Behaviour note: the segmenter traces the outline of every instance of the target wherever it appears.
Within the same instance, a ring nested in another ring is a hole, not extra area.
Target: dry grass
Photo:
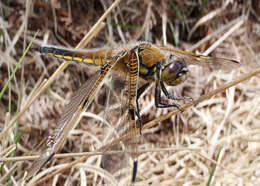
[[[200,100],[198,105],[191,107],[191,103],[186,104],[186,111],[180,114],[172,109],[156,109],[154,105],[153,86],[140,99],[142,119],[146,122],[156,119],[144,126],[142,139],[143,143],[139,145],[140,150],[138,175],[136,185],[207,185],[210,179],[209,185],[255,185],[260,182],[259,166],[260,100],[258,95],[260,92],[259,75],[251,74],[252,78],[228,89],[222,85],[233,80],[242,80],[241,76],[252,71],[259,66],[260,16],[260,5],[253,1],[242,2],[238,0],[204,1],[154,1],[144,0],[140,2],[128,0],[118,4],[106,20],[105,25],[101,23],[97,28],[93,28],[94,24],[111,4],[106,1],[88,1],[79,3],[78,1],[56,1],[51,4],[36,1],[29,5],[19,4],[19,1],[0,2],[0,29],[0,66],[1,90],[15,68],[26,47],[32,40],[35,45],[51,44],[61,46],[84,46],[92,36],[97,35],[87,44],[87,48],[109,46],[134,40],[145,40],[160,45],[176,45],[185,50],[235,59],[241,62],[242,67],[232,72],[223,72],[211,73],[195,66],[190,68],[191,74],[189,79],[181,85],[170,90],[180,96],[191,96],[196,99],[220,87],[223,93],[212,92],[214,96],[205,100]],[[92,69],[73,66],[66,69],[67,64],[47,59],[29,51],[4,94],[0,99],[0,149],[1,158],[14,157],[1,165],[0,183],[4,185],[22,184],[25,170],[35,157],[28,155],[37,154],[41,151],[37,148],[54,128],[56,121],[78,86],[94,73]],[[71,132],[63,149],[63,157],[53,159],[31,182],[44,175],[43,182],[39,185],[80,185],[111,185],[119,181],[126,184],[129,180],[116,180],[100,167],[101,156],[96,155],[86,158],[86,152],[82,158],[74,158],[83,155],[79,153],[92,151],[103,145],[102,138],[106,134],[108,129],[99,125],[98,117],[105,115],[98,108],[98,100],[95,100],[83,117],[77,127]],[[91,29],[95,31],[102,28],[98,34],[92,34],[84,37]],[[37,30],[41,30],[34,41],[33,38]],[[94,119],[88,112],[96,114]],[[77,154],[64,154],[67,152],[74,152]]]

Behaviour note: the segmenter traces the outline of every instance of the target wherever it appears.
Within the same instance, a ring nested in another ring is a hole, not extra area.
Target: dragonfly
[[[31,177],[37,172],[62,148],[71,129],[75,126],[72,120],[90,105],[96,94],[100,89],[105,78],[112,72],[119,75],[128,77],[127,78],[126,115],[123,124],[127,126],[123,134],[130,131],[139,131],[141,136],[143,123],[140,115],[139,98],[143,94],[150,84],[155,83],[155,97],[154,101],[157,108],[166,108],[173,107],[182,111],[184,110],[175,101],[186,100],[194,101],[192,97],[177,97],[169,93],[166,86],[175,86],[181,84],[187,79],[189,70],[188,65],[197,65],[216,70],[220,69],[229,70],[233,69],[239,66],[239,62],[229,59],[200,55],[172,48],[163,47],[159,47],[149,42],[136,42],[124,46],[120,46],[116,48],[105,48],[82,50],[67,49],[47,46],[42,47],[38,46],[31,47],[33,50],[45,55],[72,62],[90,64],[100,66],[99,72],[84,84],[83,84],[72,98],[57,122],[57,127],[48,139],[45,151],[41,154],[40,158],[34,161],[32,165],[28,170],[27,179]],[[132,182],[136,182],[138,162],[138,156],[137,143],[132,135],[133,141],[131,147],[134,150],[130,153],[133,159]],[[168,100],[174,100],[174,103],[166,103],[162,98],[162,92]],[[103,149],[105,152],[107,149]]]

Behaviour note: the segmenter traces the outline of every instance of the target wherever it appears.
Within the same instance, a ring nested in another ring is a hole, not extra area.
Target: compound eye
[[[179,84],[186,80],[187,76],[188,69],[184,60],[182,59],[177,59],[170,63],[163,69],[161,74],[161,78],[166,84],[170,86],[174,86]]]

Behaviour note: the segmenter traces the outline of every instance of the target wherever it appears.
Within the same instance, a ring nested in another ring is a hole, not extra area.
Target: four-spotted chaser
[[[188,65],[193,64],[215,69],[223,69],[228,70],[240,65],[237,61],[221,58],[204,56],[165,47],[159,47],[147,42],[137,42],[124,47],[96,49],[88,50],[72,50],[50,47],[33,47],[33,49],[43,54],[68,61],[91,64],[101,66],[100,72],[84,84],[72,98],[71,102],[69,103],[58,121],[58,126],[53,135],[48,139],[47,148],[40,158],[34,162],[29,171],[27,178],[29,178],[50,160],[54,154],[58,152],[62,147],[70,130],[74,127],[72,121],[77,113],[79,113],[85,108],[87,108],[100,88],[105,77],[107,77],[110,71],[123,75],[127,75],[128,81],[127,110],[127,122],[123,124],[128,126],[127,131],[134,129],[138,129],[141,135],[142,129],[142,119],[140,115],[138,100],[140,96],[152,82],[155,82],[155,103],[156,107],[161,108],[174,107],[181,110],[183,109],[176,103],[171,104],[163,102],[161,98],[161,91],[168,99],[175,100],[184,100],[189,99],[193,101],[192,97],[176,97],[172,95],[167,91],[166,86],[175,86],[186,80],[188,72]],[[134,160],[132,182],[136,182],[138,152],[137,151],[130,153]],[[141,85],[140,81],[145,82]]]

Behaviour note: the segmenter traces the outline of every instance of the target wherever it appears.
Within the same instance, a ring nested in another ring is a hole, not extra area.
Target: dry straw
[[[186,158],[192,159],[190,154],[195,154],[206,161],[205,166],[199,158],[194,160],[197,166],[206,172],[205,167],[210,167],[209,163],[216,164],[216,172],[220,169],[229,173],[222,177],[212,178],[212,183],[230,183],[234,177],[242,179],[241,183],[247,183],[253,185],[253,181],[254,174],[248,175],[253,172],[254,167],[249,167],[246,171],[242,164],[248,165],[246,160],[252,158],[254,154],[252,153],[249,155],[246,151],[251,149],[244,147],[245,151],[241,150],[246,143],[254,144],[258,141],[254,137],[260,134],[259,130],[253,128],[249,130],[245,125],[249,122],[257,124],[258,118],[252,118],[259,110],[255,109],[253,102],[242,102],[240,98],[236,98],[240,104],[240,108],[232,109],[232,116],[230,120],[236,116],[235,120],[243,116],[241,126],[236,120],[233,124],[241,133],[237,133],[223,137],[212,135],[212,140],[216,141],[212,148],[203,146],[191,148],[180,147],[176,145],[176,148],[152,148],[139,151],[142,153],[150,152],[151,155],[154,152],[166,154],[170,151],[184,151],[180,158],[178,153],[174,154],[177,159],[184,164]],[[120,138],[107,145],[93,152],[79,153],[56,154],[54,158],[74,157],[77,156],[80,158],[72,162],[64,164],[59,164],[46,169],[32,179],[29,184],[40,184],[53,177],[55,182],[55,176],[75,166],[79,170],[81,177],[86,179],[85,171],[94,172],[99,175],[101,171],[96,167],[92,166],[85,167],[82,163],[90,156],[104,154],[101,149],[106,149],[110,146],[128,138],[132,138],[134,135],[139,134],[139,131],[131,131]],[[189,49],[193,51],[202,45],[212,40],[217,39],[208,49],[204,55],[208,54],[236,31],[241,34],[237,34],[245,44],[241,48],[237,47],[233,40],[228,44],[234,46],[235,50],[241,51],[237,53],[238,58],[241,56],[247,58],[248,62],[251,58],[239,53],[243,51],[250,51],[254,56],[257,62],[256,54],[250,47],[255,46],[242,36],[246,31],[244,22],[248,21],[248,16],[242,15],[220,28],[214,32],[209,34],[199,42]],[[250,98],[254,97],[255,103],[257,104],[256,92],[257,86],[252,85],[244,86],[238,84],[258,75],[260,71],[260,68],[256,68],[248,73],[238,76],[232,81],[226,84],[217,85],[218,88],[195,100],[202,105],[206,105],[205,100],[214,105],[224,99],[216,95],[236,85],[242,91],[247,91]],[[51,84],[63,70],[67,67],[68,63],[63,63],[48,80],[44,80],[39,85],[37,89],[35,88],[30,95],[26,104],[21,110],[8,124],[0,134],[1,141],[3,138],[18,120],[33,103]],[[176,174],[176,179],[171,181],[167,176],[171,175],[172,168],[164,169],[158,165],[158,169],[149,169],[154,171],[152,175],[148,174],[150,179],[143,181],[142,184],[159,183],[152,179],[154,174],[155,179],[165,180],[171,183],[179,184],[177,178],[183,178],[185,174],[189,175],[187,169],[180,169]],[[120,1],[116,0],[79,44],[76,48],[82,48],[96,35],[103,26],[103,22],[112,9],[116,7]],[[231,1],[224,1],[223,5],[204,16],[195,25],[191,30],[189,35],[191,35],[202,25],[218,16],[226,10]],[[0,159],[1,162],[15,162],[13,167],[0,179],[0,183],[4,183],[12,174],[19,165],[17,161],[34,160],[40,156],[19,156],[21,157],[3,158]],[[179,110],[175,110],[146,123],[143,128],[144,133],[159,123],[170,118],[174,115],[178,114]],[[145,22],[142,29],[148,39],[149,25],[149,20],[153,18],[152,9],[153,5],[151,1],[147,7]],[[238,153],[231,154],[227,157],[225,147],[218,152],[218,159],[214,160],[213,159],[217,146],[234,142],[239,144],[230,145],[230,151],[233,152],[237,149]],[[166,27],[167,23],[167,11],[162,13],[162,33],[164,43],[167,43]],[[211,114],[209,110],[205,109],[200,112],[195,107],[193,109],[195,113],[203,117],[203,113]],[[239,170],[235,170],[231,165],[232,158],[242,160],[236,164]],[[1,156],[12,152],[15,146],[13,145],[1,152]],[[112,176],[105,173],[101,176],[110,181],[110,183],[116,183]],[[231,132],[222,128],[226,119],[218,126],[218,130],[226,134]],[[186,110],[195,104],[192,102],[182,105],[182,108]],[[191,174],[199,176],[193,167],[190,170]],[[193,133],[201,132],[203,137],[205,130],[199,129]],[[110,151],[105,154],[122,153],[118,151]],[[200,144],[208,140],[207,136],[201,140]],[[194,183],[193,180],[180,180],[184,182]],[[212,101],[208,99],[214,96],[219,98]],[[165,172],[157,177],[156,172]],[[257,165],[257,158],[251,160]],[[211,120],[210,116],[205,116],[206,120]],[[230,162],[226,163],[224,160],[230,158]],[[121,30],[121,38],[126,41],[123,35]],[[214,132],[214,127],[209,125],[207,131],[212,127]],[[242,140],[241,144],[238,142],[235,140]],[[81,183],[88,183],[83,179]],[[201,179],[199,183],[206,183]],[[164,160],[164,155],[159,157]],[[240,154],[246,154],[243,158]],[[221,132],[216,132],[219,136]],[[14,40],[13,48],[16,41]],[[147,173],[143,172],[144,176]],[[219,174],[215,173],[216,177]],[[256,177],[257,180],[257,173],[255,173]],[[237,106],[235,102],[233,105]]]

